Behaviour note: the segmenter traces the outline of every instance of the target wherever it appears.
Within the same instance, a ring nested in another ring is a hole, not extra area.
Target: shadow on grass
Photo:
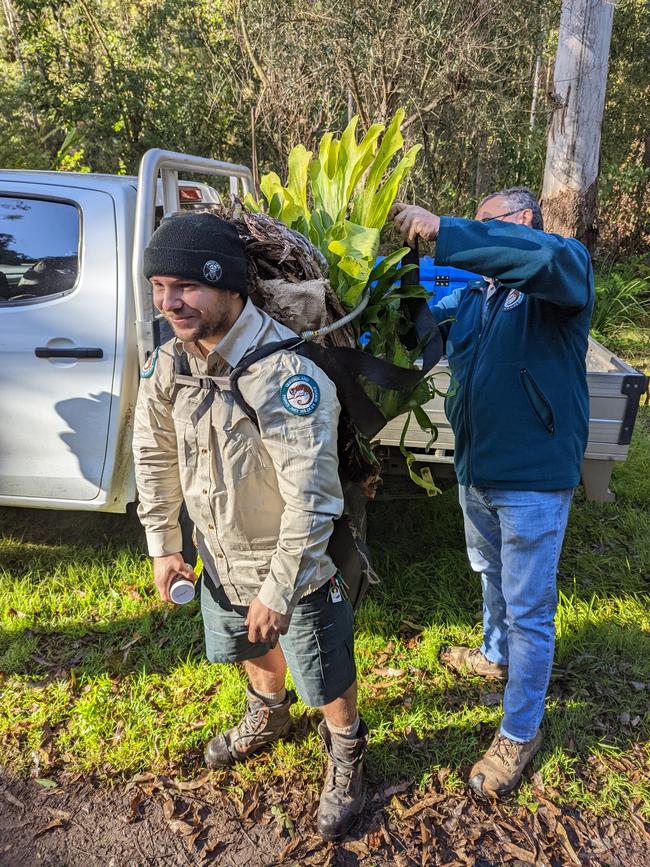
[[[136,672],[164,674],[185,660],[203,653],[203,632],[201,616],[197,604],[180,611],[154,610],[139,617],[116,619],[107,623],[91,624],[85,621],[61,627],[33,626],[15,631],[0,631],[0,669],[4,675],[33,677],[39,682],[85,676],[93,677],[104,674],[114,677]]]
[[[2,536],[21,540],[22,544],[53,548],[59,546],[65,549],[80,547],[100,550],[104,555],[107,548],[130,546],[140,547],[143,540],[143,532],[133,510],[125,514],[56,511],[33,509],[4,508],[0,509],[0,525]],[[11,564],[4,559],[3,549],[0,547],[0,568],[9,569]],[[5,539],[0,538],[0,544],[4,545]]]
[[[467,563],[462,522],[455,488],[438,497],[423,501],[372,504],[369,511],[369,537],[381,583],[372,587],[366,602],[357,616],[357,630],[388,641],[421,632],[432,625],[442,631],[472,631],[481,623],[481,583]],[[87,619],[62,627],[27,620],[15,621],[17,628],[0,632],[0,653],[5,655],[5,674],[41,674],[45,660],[53,671],[72,668],[94,674],[104,669],[115,675],[137,670],[164,672],[171,655],[175,661],[201,651],[202,629],[197,605],[182,609],[157,607],[154,587],[137,588],[141,602],[148,610],[132,618],[118,616],[111,621],[91,611]],[[49,581],[52,572],[83,577],[89,566],[124,559],[137,570],[145,559],[141,528],[135,516],[0,509],[0,569],[19,582],[28,582],[38,594],[38,585]],[[590,569],[576,576],[576,549],[583,540],[584,523],[593,527],[594,511],[605,513],[610,507],[579,502],[573,514],[561,570],[570,564],[564,587],[578,600],[590,601],[594,593],[607,592],[613,583],[622,593],[642,590],[633,577],[616,575],[608,568],[603,576]],[[558,658],[563,658],[566,648],[585,644],[575,633],[558,643]],[[581,557],[603,557],[601,538],[595,540],[593,553],[582,551]],[[618,552],[627,563],[635,557],[635,550]],[[603,646],[619,647],[611,632]],[[623,644],[631,649],[635,639],[630,634]],[[611,538],[617,528],[606,528]]]

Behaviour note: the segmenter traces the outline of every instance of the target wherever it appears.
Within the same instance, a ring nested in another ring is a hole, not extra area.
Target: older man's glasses
[[[510,216],[525,210],[525,208],[521,208],[507,212],[494,216],[487,216],[479,219],[478,222],[486,222],[486,221],[502,219],[506,217]]]

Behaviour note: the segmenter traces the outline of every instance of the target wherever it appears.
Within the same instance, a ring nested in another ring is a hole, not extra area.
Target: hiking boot
[[[361,720],[356,736],[351,738],[340,735],[332,734],[323,718],[317,730],[324,743],[328,756],[328,763],[325,783],[321,793],[317,819],[317,831],[324,840],[330,841],[342,838],[352,826],[361,812],[365,798],[365,787],[363,781],[363,760],[367,745],[369,732],[365,723]]]
[[[541,747],[543,740],[543,734],[539,731],[531,741],[524,743],[518,743],[497,732],[490,746],[482,758],[473,765],[469,776],[469,785],[478,795],[491,798],[509,793],[517,786],[526,767]]]
[[[439,656],[441,662],[452,670],[462,673],[507,680],[508,676],[508,666],[491,662],[485,657],[480,648],[470,648],[459,646],[450,646],[442,649]]]
[[[223,768],[247,757],[264,746],[285,736],[291,727],[290,707],[296,700],[296,694],[288,690],[283,702],[274,706],[269,706],[248,686],[246,711],[240,722],[235,726],[211,739],[205,749],[204,756],[207,767],[212,769]]]

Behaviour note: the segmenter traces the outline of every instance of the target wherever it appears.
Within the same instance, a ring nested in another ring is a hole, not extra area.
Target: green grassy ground
[[[0,761],[44,777],[59,767],[115,778],[150,769],[184,774],[197,768],[198,749],[208,736],[235,720],[243,705],[243,679],[237,667],[210,665],[202,658],[201,620],[196,604],[177,610],[159,604],[152,590],[148,562],[139,552],[139,525],[121,516],[101,516],[0,509]],[[558,647],[546,721],[546,747],[535,764],[548,791],[573,805],[623,813],[634,803],[650,817],[650,778],[647,774],[650,680],[650,411],[641,414],[629,460],[615,472],[616,505],[588,504],[577,494],[560,568],[561,601],[558,616]],[[382,580],[358,615],[357,641],[362,711],[373,731],[368,770],[372,780],[424,780],[448,767],[447,784],[452,788],[490,738],[500,714],[498,687],[470,678],[454,679],[437,663],[438,648],[447,643],[480,642],[480,594],[478,582],[467,566],[459,507],[454,489],[432,500],[376,504],[371,511],[370,534]],[[224,783],[240,788],[255,780],[298,775],[315,785],[323,768],[316,735],[303,721],[304,738],[275,747],[267,758],[240,769]],[[534,809],[533,787],[526,782],[516,797]]]

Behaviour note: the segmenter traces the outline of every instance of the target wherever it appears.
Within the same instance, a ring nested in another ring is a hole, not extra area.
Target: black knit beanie
[[[153,275],[183,277],[200,282],[212,287],[235,291],[247,298],[248,269],[245,248],[234,226],[230,223],[213,214],[187,212],[165,218],[152,236],[144,252],[144,273],[148,280]]]

